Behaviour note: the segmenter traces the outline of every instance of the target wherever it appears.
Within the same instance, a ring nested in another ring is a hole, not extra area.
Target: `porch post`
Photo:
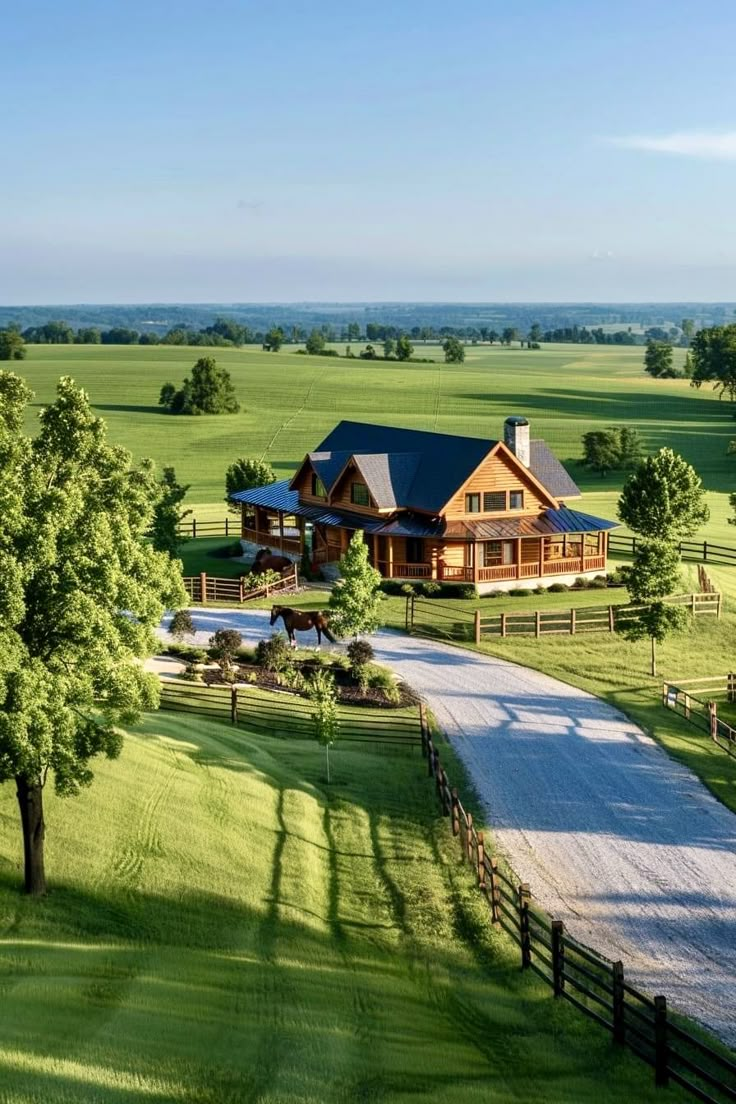
[[[298,518],[300,553],[303,555],[306,549],[306,522],[304,517],[300,516]]]
[[[516,539],[516,578],[519,579],[521,578],[521,539],[520,537]]]
[[[280,550],[283,556],[284,548],[284,530],[283,517],[284,519],[283,511],[278,511],[279,527],[279,536]]]
[[[473,580],[476,584],[479,582],[480,570],[480,550],[481,546],[479,542],[475,541],[473,548]]]
[[[387,578],[393,578],[393,537],[388,535],[387,542]]]

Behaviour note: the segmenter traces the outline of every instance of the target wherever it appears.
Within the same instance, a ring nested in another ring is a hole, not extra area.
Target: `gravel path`
[[[710,1027],[731,1044],[736,1044],[736,817],[717,801],[690,771],[676,763],[651,739],[615,709],[583,691],[516,664],[433,642],[383,631],[372,638],[377,660],[390,666],[426,700],[464,762],[482,800],[498,845],[522,881],[528,881],[536,899],[578,937],[613,959],[623,958],[629,980],[653,994],[663,992],[675,1007]],[[248,641],[259,639],[264,630],[265,611],[192,610],[201,643],[220,626],[237,627]],[[300,641],[311,645],[310,635],[300,634]]]

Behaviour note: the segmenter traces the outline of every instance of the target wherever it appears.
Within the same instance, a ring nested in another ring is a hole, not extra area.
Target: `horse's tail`
[[[330,643],[334,643],[336,642],[335,638],[330,631],[324,618],[322,618],[320,623],[320,627],[321,631]]]

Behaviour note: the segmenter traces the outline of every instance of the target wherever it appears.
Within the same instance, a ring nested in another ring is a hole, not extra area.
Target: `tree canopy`
[[[626,470],[634,467],[642,460],[643,444],[637,431],[629,427],[609,427],[603,430],[590,431],[582,437],[583,451],[582,463],[594,471],[599,472],[602,478],[609,470]]]
[[[701,479],[691,465],[669,448],[662,448],[655,454],[645,459],[628,479],[623,488],[618,507],[618,517],[635,532],[646,538],[672,542],[691,536],[709,519],[710,513]]]
[[[154,509],[154,514],[151,529],[152,544],[157,550],[165,552],[173,558],[177,556],[179,547],[186,538],[182,537],[179,532],[180,525],[184,518],[190,514],[191,510],[182,510],[180,506],[191,485],[182,485],[177,480],[175,470],[171,465],[163,468],[162,476],[159,484],[160,494]]]
[[[20,360],[25,358],[27,350],[25,341],[19,332],[13,329],[0,330],[0,361]]]
[[[56,401],[41,412],[39,433],[32,438],[23,433],[24,414],[33,396],[24,381],[10,372],[0,372],[0,517],[0,781],[15,780],[23,831],[26,891],[36,894],[45,892],[43,790],[48,775],[61,795],[74,795],[93,778],[90,762],[97,755],[118,756],[122,739],[118,724],[134,722],[141,710],[157,706],[158,682],[139,661],[156,649],[155,629],[166,607],[181,608],[187,601],[178,570],[168,555],[155,550],[146,538],[161,491],[150,461],[135,465],[128,452],[107,442],[104,422],[93,415],[87,396],[67,377],[59,382]]]
[[[407,334],[401,334],[396,341],[396,356],[399,361],[406,361],[410,360],[414,352],[414,348]]]
[[[676,378],[678,374],[673,365],[673,348],[671,344],[650,339],[646,345],[644,363],[646,372],[656,378]]]
[[[325,349],[326,343],[324,335],[320,330],[315,328],[310,333],[306,341],[306,352],[311,355],[320,355]]]
[[[725,394],[732,402],[736,400],[736,324],[710,327],[697,332],[691,343],[690,354],[690,361],[692,365],[692,386],[698,388],[706,381],[712,382],[715,389],[720,392],[722,398]]]
[[[257,458],[240,457],[229,466],[225,474],[225,501],[232,505],[230,501],[230,495],[238,491],[271,484],[277,479],[272,467],[265,461]]]
[[[633,605],[643,607],[620,619],[619,630],[625,637],[633,641],[649,637],[651,644],[651,675],[656,676],[656,644],[662,644],[669,634],[683,631],[687,623],[687,612],[683,607],[667,603],[664,599],[678,590],[681,573],[678,549],[669,541],[650,538],[637,543],[633,564],[625,570],[626,585]]]
[[[170,413],[192,415],[237,413],[240,409],[229,372],[217,364],[213,357],[201,357],[194,365],[190,376],[184,380],[181,389],[177,390],[172,383],[167,383],[162,386],[159,398],[159,405],[165,406]]]
[[[462,363],[465,358],[465,349],[463,343],[456,337],[452,336],[448,336],[442,344],[446,363]]]

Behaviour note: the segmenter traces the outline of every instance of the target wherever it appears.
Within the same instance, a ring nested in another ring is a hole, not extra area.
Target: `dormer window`
[[[509,496],[509,508],[512,510],[522,510],[524,507],[524,491],[510,491]]]
[[[314,497],[324,498],[326,499],[327,495],[326,490],[319,476],[315,473],[312,474],[311,488],[311,492]]]
[[[506,491],[500,491],[498,492],[484,492],[483,499],[483,512],[489,512],[505,511],[506,507]]]
[[[368,489],[364,483],[354,482],[351,485],[351,493],[350,500],[352,504],[367,507],[370,505],[370,499]]]
[[[465,495],[465,513],[481,513],[481,495],[478,493],[469,493]]]

